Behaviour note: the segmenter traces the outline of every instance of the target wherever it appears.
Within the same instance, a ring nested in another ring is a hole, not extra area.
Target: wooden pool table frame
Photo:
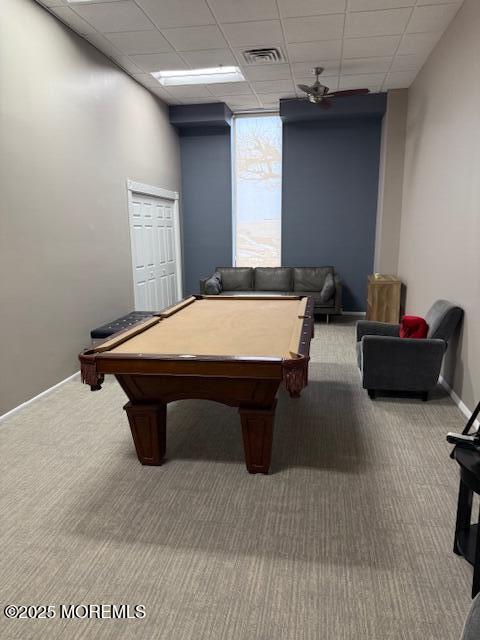
[[[157,320],[151,318],[112,336],[95,347],[86,349],[80,355],[82,381],[90,385],[92,391],[101,389],[105,374],[114,374],[130,401],[125,406],[138,458],[143,465],[160,465],[165,455],[167,403],[182,399],[206,399],[237,407],[240,413],[246,466],[250,473],[268,473],[270,464],[277,391],[282,380],[291,397],[298,398],[308,381],[309,348],[314,329],[313,298],[308,298],[304,314],[298,317],[302,322],[297,353],[293,358],[226,356],[210,356],[113,353],[107,350],[101,351],[102,345],[124,337],[127,341],[133,332],[146,330],[162,317],[167,317],[185,304],[209,296],[193,296],[156,315]]]

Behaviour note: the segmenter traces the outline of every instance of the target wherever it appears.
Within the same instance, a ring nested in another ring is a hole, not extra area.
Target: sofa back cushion
[[[426,314],[425,319],[429,327],[427,338],[432,339],[442,339],[446,342],[449,341],[462,318],[463,314],[463,310],[459,307],[454,305],[448,301],[444,300],[437,300]]]
[[[246,290],[244,291],[252,290],[253,286],[253,269],[246,267],[217,267],[215,272],[219,272],[221,276],[221,285],[223,290],[235,291]]]
[[[287,267],[257,267],[254,271],[254,289],[258,291],[269,291],[290,292],[292,289],[292,269]]]
[[[293,291],[321,291],[323,287],[327,273],[331,273],[333,276],[333,267],[295,267],[293,270]]]

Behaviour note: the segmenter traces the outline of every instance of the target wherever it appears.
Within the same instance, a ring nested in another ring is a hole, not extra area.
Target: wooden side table
[[[396,323],[400,322],[401,291],[402,283],[398,277],[390,275],[378,274],[368,275],[367,300],[367,308],[366,319],[381,322]]]
[[[454,451],[454,456],[460,467],[460,482],[458,499],[454,546],[453,550],[456,554],[464,557],[474,568],[472,588],[472,599],[480,590],[480,547],[479,524],[471,524],[471,517],[473,497],[473,493],[480,494],[480,453],[457,446]]]

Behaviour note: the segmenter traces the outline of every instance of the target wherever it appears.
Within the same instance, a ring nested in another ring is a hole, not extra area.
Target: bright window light
[[[238,82],[245,81],[244,77],[238,67],[234,66],[224,66],[220,67],[197,69],[161,71],[153,72],[151,75],[157,79],[162,85],[167,86],[182,85]]]

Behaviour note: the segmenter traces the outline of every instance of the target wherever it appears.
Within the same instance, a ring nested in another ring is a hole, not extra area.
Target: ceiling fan
[[[310,86],[303,84],[296,85],[299,89],[307,94],[306,99],[312,103],[317,104],[325,108],[330,108],[332,105],[332,101],[328,98],[335,97],[343,97],[355,95],[365,94],[369,93],[369,88],[338,91],[330,92],[329,88],[321,84],[319,80],[319,76],[324,71],[324,67],[316,67],[312,70],[316,77],[316,81]]]

